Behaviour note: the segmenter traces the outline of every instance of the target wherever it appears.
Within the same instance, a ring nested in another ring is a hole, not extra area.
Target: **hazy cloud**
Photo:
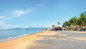
[[[7,26],[5,22],[4,21],[0,21],[0,29],[7,29]]]
[[[0,21],[0,25],[4,25],[6,24],[2,21]]]
[[[45,26],[43,27],[52,27],[53,24],[49,24]]]
[[[41,3],[35,7],[26,9],[27,10],[22,9],[16,10],[12,10],[9,12],[7,13],[11,15],[7,16],[0,16],[0,25],[0,29],[7,29],[11,26],[7,24],[3,21],[1,21],[1,19],[5,20],[6,21],[10,20],[16,17],[20,17],[26,15],[26,14],[30,14],[32,11],[37,9],[46,4],[46,2],[43,2]]]
[[[33,9],[29,9],[25,10],[13,10],[12,15],[13,13],[13,17],[19,17],[25,15],[23,14],[27,14],[31,12],[32,10]]]
[[[5,16],[0,16],[0,20],[1,19],[5,18]]]

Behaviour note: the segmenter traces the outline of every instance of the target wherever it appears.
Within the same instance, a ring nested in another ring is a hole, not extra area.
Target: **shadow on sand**
[[[37,37],[43,37],[43,39],[42,40],[38,40],[34,42],[34,45],[31,45],[28,49],[86,49],[86,40],[84,41],[82,40],[75,39],[75,37],[77,38],[78,37],[83,34],[78,33],[69,34],[65,36],[57,36],[58,34],[57,35],[41,35]],[[84,37],[86,37],[86,33]],[[83,35],[84,35],[84,34]],[[81,37],[82,37],[82,36]]]

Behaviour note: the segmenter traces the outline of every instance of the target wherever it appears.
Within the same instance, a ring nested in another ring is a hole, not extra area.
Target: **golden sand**
[[[34,34],[24,37],[12,40],[7,41],[2,43],[0,43],[0,49],[86,49],[86,32],[72,31],[64,31],[58,32],[60,31],[56,32],[58,31],[49,31],[48,30],[38,33]]]
[[[41,40],[42,37],[38,37],[36,36],[43,35],[50,35],[54,34],[48,31],[44,31],[39,33],[34,34],[24,37],[12,40],[1,43],[0,44],[0,49],[28,49],[26,48],[33,44],[33,42],[39,39]]]

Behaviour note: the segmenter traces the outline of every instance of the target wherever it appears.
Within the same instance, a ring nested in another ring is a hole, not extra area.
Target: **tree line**
[[[79,17],[73,17],[73,18],[69,20],[64,22],[63,25],[63,27],[70,30],[70,29],[75,30],[77,30],[86,29],[86,13],[85,15],[86,12],[82,13],[81,13]]]

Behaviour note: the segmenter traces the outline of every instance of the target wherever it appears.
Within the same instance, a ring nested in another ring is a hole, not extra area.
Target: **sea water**
[[[1,31],[0,32],[0,40],[2,41],[4,38],[5,40],[16,37],[21,37],[29,35],[40,32],[45,31],[43,30],[3,30]]]

